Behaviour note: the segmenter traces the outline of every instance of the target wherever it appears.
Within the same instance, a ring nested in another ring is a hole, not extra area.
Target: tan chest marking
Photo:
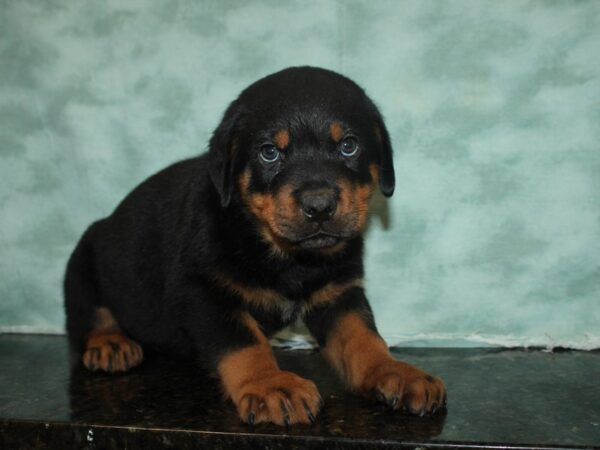
[[[298,302],[289,299],[279,292],[273,289],[249,286],[233,279],[227,275],[222,273],[215,273],[214,275],[216,280],[230,291],[236,294],[247,304],[265,311],[274,311],[279,310],[284,320],[288,320],[296,309]],[[315,308],[323,306],[334,301],[351,288],[364,286],[362,278],[358,278],[349,281],[340,283],[336,282],[332,282],[312,292],[305,301],[301,309],[298,311],[300,316],[304,315]]]

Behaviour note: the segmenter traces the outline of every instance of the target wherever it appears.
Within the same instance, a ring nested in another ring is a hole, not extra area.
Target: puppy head
[[[377,185],[385,196],[392,196],[395,183],[389,135],[378,110],[360,87],[350,80],[331,71],[307,67],[287,69],[264,78],[251,85],[231,104],[211,140],[209,154],[211,178],[220,196],[223,207],[228,207],[233,196],[238,196],[243,206],[255,220],[263,237],[280,250],[324,250],[341,248],[344,242],[360,234],[366,222],[369,200]]]

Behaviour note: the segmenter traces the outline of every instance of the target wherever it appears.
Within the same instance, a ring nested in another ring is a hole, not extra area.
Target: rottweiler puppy
[[[208,154],[174,164],[144,181],[120,203],[111,215],[92,224],[83,235],[68,262],[64,288],[68,336],[87,369],[120,373],[142,363],[144,348],[190,357],[219,377],[225,396],[233,402],[242,421],[252,424],[266,421],[281,425],[313,422],[323,402],[314,383],[293,373],[280,370],[268,342],[269,336],[298,319],[303,320],[321,347],[324,356],[352,390],[371,395],[395,409],[406,409],[416,414],[432,413],[446,403],[444,382],[411,365],[394,359],[377,331],[363,285],[363,233],[371,196],[377,186],[385,196],[392,196],[395,184],[390,138],[379,111],[362,89],[350,79],[328,70],[296,66],[262,78],[244,90],[228,108],[210,140]]]

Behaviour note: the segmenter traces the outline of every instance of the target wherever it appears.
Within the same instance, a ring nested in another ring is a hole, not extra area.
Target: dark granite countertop
[[[600,448],[600,352],[553,352],[489,349],[395,349],[395,355],[442,377],[448,387],[448,410],[431,417],[420,418],[392,412],[346,391],[316,352],[277,350],[277,357],[281,367],[316,381],[325,401],[325,406],[315,425],[280,428],[271,425],[247,426],[239,421],[231,404],[222,403],[217,382],[178,362],[158,357],[150,358],[139,368],[127,374],[114,376],[93,374],[80,369],[70,370],[66,338],[57,336],[1,335],[0,340],[0,448],[177,448],[331,448]]]

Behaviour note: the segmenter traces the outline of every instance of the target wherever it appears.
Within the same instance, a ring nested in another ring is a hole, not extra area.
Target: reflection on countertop
[[[280,366],[315,381],[326,403],[315,425],[281,428],[271,425],[247,426],[240,422],[232,405],[223,402],[217,381],[190,365],[153,354],[138,368],[122,376],[90,373],[76,365],[71,370],[67,341],[61,336],[4,335],[0,339],[0,448],[30,447],[63,448],[90,446],[97,448],[153,447],[196,448],[204,445],[211,448],[227,448],[244,446],[294,448],[353,448],[410,447],[481,448],[496,445],[507,447],[600,447],[600,352],[550,352],[494,349],[394,349],[396,357],[415,364],[444,379],[448,388],[448,409],[429,417],[414,417],[405,413],[388,411],[385,407],[348,392],[315,351],[276,351]]]

